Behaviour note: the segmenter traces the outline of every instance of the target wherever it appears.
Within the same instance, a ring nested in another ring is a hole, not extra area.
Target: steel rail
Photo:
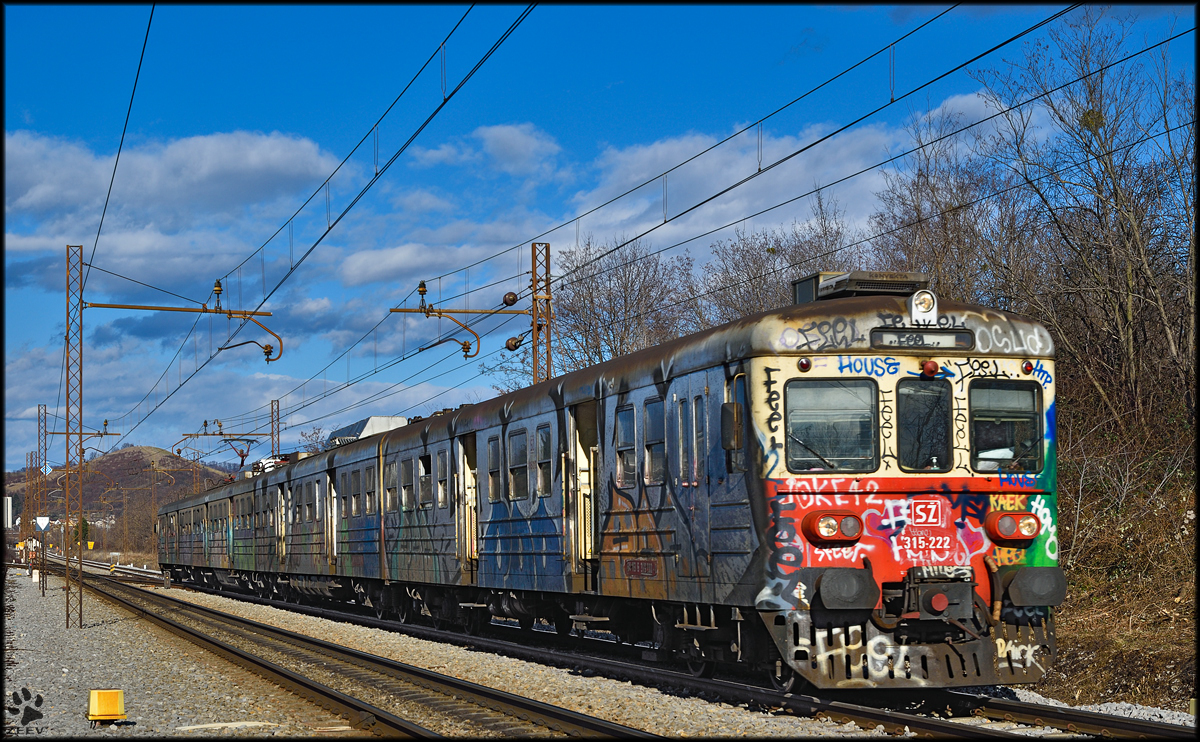
[[[603,675],[652,687],[685,688],[711,698],[718,697],[730,702],[785,709],[804,717],[826,717],[841,723],[852,721],[868,731],[879,725],[892,734],[914,733],[919,737],[974,739],[1015,738],[1026,736],[937,718],[805,695],[780,693],[772,689],[733,682],[701,679],[683,673],[582,654],[566,655],[559,651],[542,650],[503,640],[466,635],[362,615],[268,600],[249,595],[235,595],[203,587],[195,589],[224,597],[280,607],[308,615],[353,622],[365,626],[392,630],[430,640],[447,642],[552,666],[571,668],[585,667]],[[551,642],[558,637],[551,634],[544,637]]]
[[[429,640],[442,641],[560,667],[587,667],[603,674],[653,686],[685,687],[744,703],[781,707],[805,716],[822,715],[838,721],[854,721],[869,729],[881,724],[888,732],[903,732],[906,726],[919,736],[974,738],[1028,736],[1016,733],[978,727],[955,721],[880,708],[880,704],[869,703],[870,694],[839,691],[828,693],[825,698],[794,694],[781,694],[771,689],[724,681],[699,679],[687,674],[586,655],[542,650],[503,640],[463,634],[342,611],[270,600],[191,585],[187,588],[233,599],[279,607],[301,613],[405,633]],[[1000,721],[1050,727],[1081,734],[1117,738],[1194,738],[1196,728],[1065,708],[1024,703],[958,691],[934,689],[917,692],[891,691],[886,696],[889,702],[898,697],[912,697],[914,705],[940,713],[949,706],[961,717],[975,716]],[[543,636],[550,643],[558,639],[553,633]],[[851,696],[861,704],[840,700]]]
[[[309,636],[230,614],[198,604],[147,592],[145,598],[158,601],[238,627],[333,656],[337,659],[453,697],[556,731],[574,736],[616,738],[658,738],[658,735],[506,692],[350,648]],[[139,589],[121,584],[132,591]]]
[[[155,613],[119,596],[102,590],[94,584],[89,586],[104,597],[135,613],[141,615],[172,633],[183,638],[271,681],[292,692],[345,717],[353,727],[370,731],[380,736],[399,737],[418,739],[439,738],[443,736],[377,707],[307,678],[277,664],[264,660]],[[108,579],[92,574],[90,578],[104,580]]]
[[[952,701],[969,706],[971,714],[992,719],[1055,727],[1063,730],[1112,738],[1179,739],[1196,739],[1196,728],[1148,720],[1130,718],[1071,708],[1038,704],[953,691],[943,691]]]

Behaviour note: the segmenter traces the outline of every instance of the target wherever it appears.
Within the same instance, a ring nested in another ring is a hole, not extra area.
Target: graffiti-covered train
[[[582,629],[610,631],[622,642],[642,643],[646,660],[680,661],[702,676],[727,663],[766,673],[779,687],[792,687],[798,678],[818,688],[944,687],[1036,682],[1056,656],[1052,609],[1063,601],[1067,584],[1057,562],[1056,467],[1053,342],[1042,325],[1012,313],[937,299],[919,273],[819,273],[795,283],[797,302],[483,401],[411,421],[376,434],[330,440],[335,446],[158,509],[159,562],[173,579],[288,600],[356,601],[386,618],[480,631],[495,616],[516,619],[524,629],[542,619],[563,634]]]

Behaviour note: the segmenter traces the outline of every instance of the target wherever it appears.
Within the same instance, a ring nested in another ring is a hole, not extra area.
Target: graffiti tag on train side
[[[866,338],[857,328],[855,320],[842,317],[814,322],[800,327],[784,329],[779,338],[779,345],[784,348],[801,350],[818,351],[837,348],[850,348],[856,343],[865,342]]]

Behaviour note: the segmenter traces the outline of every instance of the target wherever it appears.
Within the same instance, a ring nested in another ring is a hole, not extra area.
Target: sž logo
[[[942,517],[942,500],[913,500],[910,505],[910,516],[911,524],[915,526],[941,526],[943,522]]]

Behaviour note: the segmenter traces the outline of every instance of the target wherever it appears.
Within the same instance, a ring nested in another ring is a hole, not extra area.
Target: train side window
[[[694,482],[700,482],[701,478],[707,476],[706,421],[704,401],[703,396],[696,396],[693,400],[694,444]]]
[[[368,466],[365,471],[365,488],[364,505],[365,513],[369,515],[375,513],[375,500],[377,487],[376,482],[376,471],[374,466]]]
[[[401,476],[402,508],[407,511],[412,510],[414,506],[414,463],[412,458],[407,458],[402,460],[401,465]]]
[[[422,508],[427,508],[432,506],[433,498],[432,488],[433,484],[432,477],[432,456],[428,454],[418,456],[419,494],[419,506]]]
[[[901,469],[907,471],[948,471],[953,464],[951,447],[952,393],[950,382],[945,379],[909,378],[897,382],[897,455]]]
[[[288,485],[286,492],[286,507],[288,515],[288,523],[295,523],[295,510],[293,506],[293,489],[291,485]]]
[[[749,409],[747,402],[746,383],[746,374],[737,374],[727,386],[728,401],[738,403],[742,405],[743,427],[748,423]],[[748,471],[744,448],[728,452],[728,468],[730,472],[743,472]],[[745,432],[743,428],[743,440],[745,440]]]
[[[447,505],[448,461],[447,451],[443,449],[437,452],[437,506],[444,509]]]
[[[528,495],[528,457],[527,434],[525,430],[510,433],[508,440],[508,468],[509,500],[518,500],[525,499]]]
[[[349,474],[344,472],[341,476],[341,518],[344,519],[348,518],[350,514],[350,500],[349,495],[350,491],[349,482]]]
[[[356,517],[362,513],[361,505],[362,489],[362,470],[353,470],[351,473],[351,485],[350,489],[351,497],[351,516]]]
[[[549,425],[544,425],[537,428],[536,436],[537,475],[536,488],[537,495],[541,497],[550,496],[552,488],[551,437],[551,429]]]
[[[1042,470],[1043,435],[1041,428],[1041,388],[1037,382],[1011,381],[973,381],[969,390],[971,430],[971,466],[979,472],[1016,471],[1035,473]]]
[[[384,480],[385,502],[385,509],[389,512],[394,512],[397,508],[397,465],[394,459],[385,464]]]
[[[692,449],[693,435],[689,403],[686,397],[678,402],[677,434],[679,457],[678,478],[682,480],[685,485],[689,485],[692,480]]]
[[[314,486],[312,481],[305,483],[305,504],[304,508],[305,518],[305,522],[313,522],[315,505],[313,486]]]
[[[318,522],[322,520],[322,508],[323,500],[321,494],[321,479],[317,479],[314,483],[314,520]]]
[[[488,469],[489,473],[488,484],[488,496],[489,502],[499,502],[501,497],[500,456],[500,446],[498,437],[493,437],[488,440],[487,448],[488,452]]]
[[[663,400],[655,399],[646,401],[644,408],[644,446],[645,450],[644,471],[647,485],[663,484],[666,470],[665,461],[665,425],[664,414],[665,406]]]
[[[617,457],[616,478],[618,487],[630,487],[636,482],[636,453],[634,447],[634,410],[632,405],[617,409],[615,429]]]

